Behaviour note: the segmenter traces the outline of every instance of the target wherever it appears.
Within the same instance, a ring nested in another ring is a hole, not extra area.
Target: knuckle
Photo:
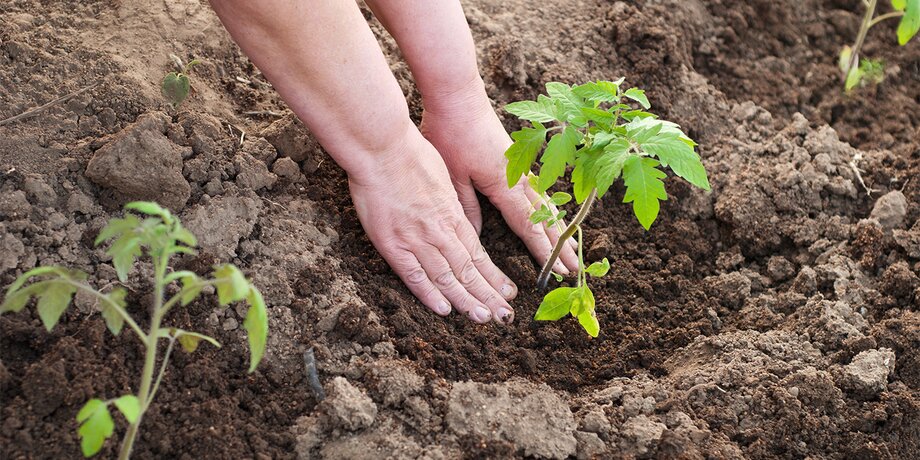
[[[442,289],[445,289],[453,285],[454,281],[454,276],[452,272],[446,271],[437,276],[434,281],[437,286]]]
[[[420,266],[412,269],[408,272],[406,276],[406,280],[407,284],[414,286],[419,286],[423,285],[426,280],[427,282],[427,275],[424,270]]]
[[[472,259],[467,257],[463,262],[459,269],[458,274],[458,278],[463,285],[469,285],[475,281],[478,272]]]

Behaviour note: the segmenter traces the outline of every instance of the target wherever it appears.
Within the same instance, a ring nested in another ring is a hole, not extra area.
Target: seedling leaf
[[[681,140],[677,133],[662,132],[641,144],[642,149],[659,159],[662,165],[670,167],[677,175],[685,179],[692,184],[707,191],[711,189],[706,171],[698,155],[693,148]]]
[[[624,164],[623,173],[626,190],[623,203],[633,203],[634,213],[643,227],[648,230],[656,219],[660,208],[659,201],[668,199],[662,180],[667,175],[658,169],[659,162],[649,158],[641,158],[633,155]]]
[[[592,309],[591,311],[585,312],[577,317],[580,324],[591,337],[596,338],[599,334],[600,327],[596,315],[596,311]]]
[[[191,88],[188,76],[183,73],[169,72],[164,78],[161,85],[161,92],[175,109],[187,98]]]
[[[900,45],[906,45],[920,30],[920,0],[901,0],[905,4],[903,9],[904,13],[897,29],[898,40]]]
[[[565,204],[571,201],[572,197],[570,194],[563,192],[555,192],[550,198],[550,203],[556,206],[560,206]]]
[[[606,102],[619,102],[619,92],[617,83],[605,81],[599,81],[597,82],[591,82],[573,87],[572,90],[574,94],[586,100],[597,103]]]
[[[81,449],[84,456],[89,457],[99,452],[105,440],[113,434],[114,430],[114,422],[110,414],[106,403],[99,399],[90,399],[79,412],[76,419],[80,425],[78,432],[81,439]]]
[[[541,193],[545,192],[550,186],[554,185],[558,178],[563,175],[568,164],[574,164],[575,160],[575,150],[581,136],[577,129],[572,126],[567,126],[562,133],[557,134],[552,137],[547,145],[541,158],[542,165],[539,177],[537,191]]]
[[[553,212],[544,205],[539,209],[533,212],[529,218],[531,223],[536,224],[543,222],[553,217]]]
[[[598,195],[602,197],[607,191],[614,181],[620,176],[623,165],[626,159],[630,157],[629,151],[631,146],[627,140],[621,138],[609,143],[605,146],[602,154],[593,163],[592,168],[595,172],[595,185],[598,191]]]
[[[586,273],[594,277],[601,277],[605,276],[608,272],[610,268],[610,264],[606,256],[602,261],[593,263],[586,269]]]
[[[249,284],[242,272],[236,267],[230,264],[226,264],[217,267],[214,272],[214,284],[217,290],[219,305],[225,306],[231,303],[245,299],[249,293]]]
[[[62,281],[52,280],[41,283],[45,288],[35,294],[38,298],[37,309],[40,318],[46,329],[50,332],[57,323],[63,313],[69,305],[77,287]]]
[[[509,161],[506,169],[506,173],[509,188],[514,187],[520,179],[520,177],[529,171],[545,141],[546,130],[541,124],[533,128],[524,128],[511,134],[512,139],[515,141],[504,154]]]
[[[124,324],[124,318],[121,313],[114,306],[107,302],[102,302],[101,307],[101,313],[109,330],[116,336],[120,334]],[[116,287],[106,296],[110,301],[123,309],[127,306],[126,300],[127,290],[120,287]]]
[[[624,92],[624,96],[630,99],[639,103],[646,110],[650,108],[650,104],[645,94],[645,91],[637,88],[630,88]]]
[[[530,121],[541,122],[550,122],[557,119],[556,108],[555,103],[550,99],[544,96],[536,101],[523,101],[511,103],[505,106],[505,110],[521,119]]]
[[[170,212],[154,202],[135,201],[128,203],[124,206],[125,209],[132,210],[145,214],[154,216],[158,216],[167,224],[173,224],[173,217]]]
[[[262,295],[258,289],[251,287],[249,291],[248,300],[250,307],[244,320],[243,324],[247,332],[251,355],[249,373],[253,372],[261,360],[265,350],[268,328],[267,309]]]
[[[534,319],[540,321],[554,321],[559,319],[570,313],[573,299],[577,294],[578,288],[565,287],[561,287],[553,290],[546,295],[537,310]]]
[[[196,274],[191,273],[181,277],[182,288],[180,301],[183,306],[186,306],[196,299],[200,294],[204,286]]]
[[[221,345],[216,339],[209,336],[193,332],[187,331],[181,329],[173,328],[171,330],[171,334],[180,344],[185,351],[189,353],[192,353],[196,351],[201,341],[203,340],[220,349]]]
[[[114,400],[114,404],[129,423],[135,423],[140,415],[141,409],[138,398],[134,395],[125,395]]]

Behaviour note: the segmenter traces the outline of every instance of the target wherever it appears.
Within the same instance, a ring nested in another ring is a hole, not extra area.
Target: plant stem
[[[856,41],[851,51],[851,55],[846,68],[843,74],[843,80],[846,81],[847,77],[854,66],[858,65],[859,53],[867,35],[869,29],[873,24],[873,17],[875,13],[877,4],[877,0],[869,0],[866,6],[867,10],[860,27]]]
[[[163,303],[165,284],[164,280],[166,268],[168,264],[168,257],[164,254],[154,258],[155,283],[154,290],[154,307],[151,313],[151,322],[149,331],[147,335],[145,359],[139,391],[137,395],[141,405],[141,409],[135,422],[130,425],[123,442],[118,458],[120,460],[129,460],[137,434],[144,415],[149,406],[150,391],[157,358],[158,333],[164,312]]]
[[[583,233],[580,224],[577,228],[578,248],[578,264],[579,262],[578,271],[579,269],[578,277],[578,286],[586,285],[586,281],[585,266],[583,256]]]
[[[163,358],[157,377],[149,394],[147,399],[146,405],[150,404],[155,396],[164,375],[170,357],[175,345],[176,339],[171,337]]]
[[[579,228],[580,223],[586,218],[597,195],[597,190],[593,189],[582,205],[578,212],[564,232],[561,234],[559,239],[550,256],[542,268],[537,281],[537,285],[538,289],[545,289],[552,271],[552,268],[568,241]]]
[[[895,12],[890,12],[879,16],[873,19],[870,23],[870,28],[875,25],[883,21],[888,19],[900,17],[904,15],[905,13],[901,11],[893,11]]]

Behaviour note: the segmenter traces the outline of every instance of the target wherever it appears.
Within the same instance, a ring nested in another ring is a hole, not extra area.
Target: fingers
[[[381,253],[403,282],[418,299],[431,310],[442,316],[447,316],[451,310],[451,304],[441,292],[433,283],[415,255],[407,251],[388,251],[382,248]]]
[[[437,247],[426,244],[418,247],[416,255],[429,280],[452,305],[460,312],[466,315],[476,323],[487,323],[492,319],[493,315],[491,310],[468,290],[465,286],[461,284],[454,270]]]
[[[453,182],[457,193],[459,201],[467,218],[474,228],[477,235],[481,234],[482,224],[482,218],[480,205],[475,190],[470,182],[462,183]]]
[[[506,300],[511,300],[516,297],[518,291],[516,285],[494,264],[482,245],[478,236],[473,232],[471,227],[466,225],[461,225],[457,230],[457,236],[460,242],[469,253],[474,264],[480,273],[490,286],[502,296]]]
[[[501,273],[491,262],[485,254],[484,250],[477,251],[478,262],[474,262],[472,256],[456,234],[440,241],[437,246],[449,265],[455,280],[459,282],[465,291],[471,294],[480,302],[488,308],[492,317],[497,321],[504,323],[510,323],[513,319],[513,311],[508,303],[502,296],[485,278],[479,267],[491,266],[488,271],[492,277],[496,271]],[[472,228],[468,228],[465,232],[472,232]]]

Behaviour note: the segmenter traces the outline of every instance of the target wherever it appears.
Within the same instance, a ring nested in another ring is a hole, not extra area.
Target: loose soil
[[[539,324],[531,319],[542,295],[533,288],[537,267],[494,209],[486,208],[482,241],[495,262],[520,286],[515,324],[477,326],[458,316],[439,319],[414,299],[365,238],[351,203],[344,174],[286,109],[264,78],[231,41],[207,5],[196,0],[166,2],[13,0],[0,10],[0,120],[95,82],[100,85],[34,117],[0,128],[0,286],[36,265],[59,264],[85,269],[98,287],[116,279],[109,259],[91,243],[100,228],[131,198],[168,202],[201,241],[201,255],[177,260],[177,268],[204,271],[217,262],[238,263],[263,291],[270,306],[271,334],[263,366],[248,375],[241,309],[219,310],[211,299],[171,313],[170,324],[216,336],[225,347],[175,355],[136,445],[136,458],[918,458],[920,450],[920,181],[912,180],[920,168],[920,46],[896,47],[892,22],[872,30],[865,51],[887,61],[887,79],[878,86],[843,95],[836,65],[837,51],[854,38],[861,14],[860,1],[576,1],[470,0],[463,3],[477,43],[482,74],[496,106],[538,94],[544,82],[618,78],[647,89],[655,111],[685,127],[698,142],[714,191],[701,193],[675,178],[668,183],[669,198],[651,232],[643,232],[628,207],[611,198],[600,204],[586,222],[589,259],[610,258],[611,274],[593,283],[603,332],[590,340],[573,320]],[[0,458],[77,458],[76,413],[87,398],[123,395],[136,387],[144,350],[127,334],[112,338],[90,300],[79,297],[52,334],[45,331],[33,310],[0,317]],[[204,60],[192,76],[195,92],[177,113],[158,95],[158,80],[173,67],[169,54]],[[421,102],[392,39],[370,19],[417,119]],[[312,346],[327,396],[320,404],[309,385],[301,355]],[[127,283],[134,306],[149,301],[149,267],[141,266]],[[110,440],[101,456],[113,457],[118,441]]]

